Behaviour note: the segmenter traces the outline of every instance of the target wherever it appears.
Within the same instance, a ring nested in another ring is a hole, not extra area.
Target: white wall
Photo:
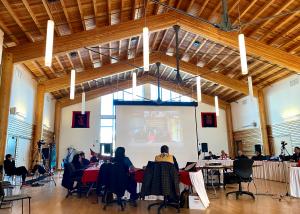
[[[44,104],[43,121],[43,126],[47,129],[53,132],[54,130],[55,111],[55,105],[56,101],[54,97],[49,93],[46,93],[44,97]]]
[[[265,100],[268,118],[268,124],[271,125],[278,124],[296,119],[300,119],[300,77],[297,75],[293,75],[276,83],[268,87],[264,90]],[[291,84],[296,84],[292,87]]]
[[[247,96],[240,99],[235,102],[231,103],[232,117],[233,127],[233,131],[238,131],[251,128],[256,128],[252,125],[256,122],[256,127],[260,127],[259,109],[258,108],[257,98],[251,98]]]
[[[35,100],[37,85],[37,83],[31,73],[23,68],[19,65],[15,65],[14,68],[12,84],[11,90],[11,94],[10,107],[16,107],[17,111],[21,113],[24,117],[20,116],[17,116],[18,118],[23,120],[28,123],[33,124],[35,115],[34,117]]]
[[[90,111],[90,128],[71,128],[72,124],[72,111],[81,111],[81,103],[63,108],[61,115],[60,133],[59,140],[59,156],[58,158],[60,164],[62,160],[66,155],[67,153],[67,148],[71,146],[80,151],[84,151],[87,157],[91,156],[90,155],[90,148],[94,150],[99,151],[99,145],[97,142],[99,133],[100,111],[100,98],[97,98],[86,102],[86,111]]]
[[[220,113],[218,118],[217,119],[217,128],[202,128],[201,121],[201,112],[214,112],[215,110],[214,106],[207,105],[202,103],[197,107],[198,119],[198,130],[199,142],[202,143],[208,143],[208,150],[213,152],[213,153],[217,155],[220,154],[220,151],[223,150],[227,153],[229,153],[228,148],[227,128],[226,123],[226,113],[224,110],[220,109]]]

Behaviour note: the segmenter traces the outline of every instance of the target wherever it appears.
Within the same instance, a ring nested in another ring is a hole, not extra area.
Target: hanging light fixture
[[[85,114],[85,105],[86,107],[85,98],[85,92],[83,92],[82,95],[82,105],[81,114]]]
[[[248,76],[248,84],[249,96],[252,97],[253,97],[253,88],[252,77],[250,76]]]
[[[73,101],[75,94],[75,77],[76,73],[75,69],[72,69],[71,72],[70,88],[70,99],[72,99]]]
[[[136,99],[137,91],[137,79],[136,72],[133,72],[132,75],[132,87],[133,95],[133,99]]]
[[[143,30],[143,55],[144,67],[144,71],[149,71],[149,31],[148,27],[144,27]]]
[[[242,73],[244,75],[248,74],[247,59],[246,52],[245,39],[244,34],[239,34],[238,37],[239,45],[240,57]]]
[[[215,96],[215,110],[216,116],[219,116],[219,109],[218,96]]]
[[[53,44],[54,34],[54,21],[52,20],[48,20],[47,25],[46,43],[45,54],[45,66],[46,66],[50,67],[52,63]]]
[[[196,77],[196,81],[197,87],[196,85],[197,89],[197,101],[199,104],[202,100],[201,89],[201,77],[199,76]]]

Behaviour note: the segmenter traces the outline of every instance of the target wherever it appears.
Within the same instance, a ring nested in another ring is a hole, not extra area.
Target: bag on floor
[[[182,191],[180,195],[180,207],[183,208],[189,208],[189,191],[190,190],[186,189]]]

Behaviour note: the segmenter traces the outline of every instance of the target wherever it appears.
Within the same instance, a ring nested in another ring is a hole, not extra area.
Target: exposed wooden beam
[[[59,143],[60,135],[60,130],[61,114],[61,104],[60,102],[56,102],[55,105],[55,114],[54,125],[54,129],[55,139],[54,139],[56,147],[56,157],[59,157],[59,149],[60,147]],[[56,158],[56,167],[58,170],[59,164],[60,162],[58,158]]]
[[[82,22],[83,29],[86,30],[86,27],[84,18],[83,9],[81,4],[81,0],[77,0],[78,7],[80,15]]]
[[[231,106],[232,105],[228,104],[225,109],[226,117],[227,134],[228,148],[229,154],[232,159],[235,155],[235,150],[233,134],[233,128],[232,115]]]
[[[54,48],[54,54],[68,51],[97,44],[101,44],[119,40],[123,38],[127,38],[141,34],[141,26],[143,26],[144,20],[136,20],[127,22],[116,25],[100,28],[88,31],[85,31],[71,35],[56,38]],[[205,23],[200,22],[196,20],[186,16],[172,12],[150,17],[147,20],[147,25],[151,32],[172,27],[175,23],[181,25],[182,29],[197,35],[203,35],[207,38],[217,43],[237,49],[238,47],[238,34],[235,32],[225,32]],[[300,57],[289,54],[286,52],[254,40],[250,38],[246,38],[247,51],[249,55],[253,55],[262,58],[280,66],[285,67],[293,71],[300,73]],[[7,50],[10,51],[15,55],[15,62],[18,62],[40,57],[44,56],[44,41],[31,44],[22,45],[10,48]]]
[[[54,18],[48,6],[47,1],[48,0],[42,0],[42,2],[47,13],[50,19],[54,21]],[[55,26],[55,32],[58,33],[56,34],[60,36],[61,34],[57,26]]]
[[[71,33],[73,32],[73,28],[71,22],[67,9],[64,2],[66,0],[60,0],[60,2],[62,6],[63,11],[66,19],[68,23],[69,29]]]
[[[97,18],[98,14],[97,16],[98,9],[97,11],[97,0],[92,0],[93,2],[93,8],[95,16],[95,24],[97,29],[98,18],[97,20]]]
[[[224,75],[217,73],[211,71],[204,67],[205,68],[200,68],[194,64],[182,61],[180,61],[180,66],[181,70],[191,74],[194,75],[201,75],[203,78],[218,84],[231,88],[244,94],[248,94],[248,88],[247,84],[240,81],[234,79],[230,79],[230,78]],[[170,67],[176,67],[176,58],[174,57],[169,56],[165,55],[160,55],[159,58],[162,63]],[[257,89],[254,89],[254,94],[257,95]]]
[[[20,20],[18,16],[13,10],[10,5],[10,3],[6,0],[1,0],[2,3],[7,10],[10,15],[15,21],[17,24],[21,29],[29,40],[32,42],[34,42],[35,41],[33,37],[28,31],[25,27]]]
[[[128,64],[133,64],[138,67],[139,67],[143,65],[143,59],[142,57],[138,57],[138,58],[122,61],[112,64],[104,65],[98,68],[88,69],[83,72],[77,73],[76,78],[76,84],[78,84],[92,80],[101,78],[109,76],[115,74],[127,71],[133,70],[135,68],[132,66]],[[69,86],[70,82],[70,75],[58,78],[49,80],[44,82],[46,92],[51,92],[66,88]],[[150,62],[153,63],[157,61],[158,59],[155,54],[150,57]]]
[[[144,20],[138,19],[139,20],[130,21],[122,23],[115,25],[102,27],[87,31],[80,32],[69,35],[58,37],[54,39],[53,55],[68,52],[84,47],[89,46],[105,44],[111,42],[118,41],[122,39],[127,39],[130,37],[141,35],[142,31],[141,25],[142,27],[144,24]],[[8,51],[14,53],[14,62],[16,63],[42,57],[44,56],[45,41],[39,41],[39,42],[23,44],[12,48],[8,48]],[[150,31],[150,32],[154,32],[166,29],[176,24],[176,20],[172,17],[163,13],[162,15],[147,17],[147,25]]]
[[[102,87],[86,92],[86,100],[89,100],[94,99],[100,96],[106,95],[112,93],[122,90],[124,90],[132,87],[131,82],[131,80],[127,80],[117,83],[112,84],[114,85],[109,85]],[[57,101],[60,102],[62,107],[67,107],[65,106],[73,105],[79,103],[81,103],[81,95],[77,93],[74,100],[70,100],[69,98],[62,98]],[[157,78],[153,76],[147,75],[148,76],[143,76],[139,78],[137,84],[139,85],[143,85],[149,83],[156,85],[157,81]],[[161,86],[169,90],[176,90],[177,84],[165,80],[161,80]],[[190,88],[184,87],[180,87],[178,93],[182,93],[186,96],[189,96],[196,100],[196,94],[192,94],[191,91],[192,92]],[[202,102],[209,105],[214,105],[214,97],[203,94],[202,97]],[[220,99],[219,100],[219,104],[220,108],[225,109],[230,104]]]
[[[5,51],[3,52],[2,71],[1,77],[0,92],[0,165],[2,165],[5,158],[5,152],[7,137],[7,132],[9,116],[10,101],[11,95],[11,90],[13,74],[13,55]]]
[[[270,146],[268,141],[267,124],[267,119],[266,112],[265,101],[264,97],[263,90],[259,90],[258,95],[258,103],[260,119],[260,124],[262,136],[263,146],[264,155],[270,155]]]
[[[111,17],[111,0],[107,0],[107,17],[108,25],[110,26],[112,22],[110,21],[112,20]]]

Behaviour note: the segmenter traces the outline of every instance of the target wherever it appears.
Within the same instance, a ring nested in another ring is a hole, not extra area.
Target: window
[[[112,115],[113,113],[113,94],[107,94],[109,95],[102,96],[101,99],[101,115]]]

